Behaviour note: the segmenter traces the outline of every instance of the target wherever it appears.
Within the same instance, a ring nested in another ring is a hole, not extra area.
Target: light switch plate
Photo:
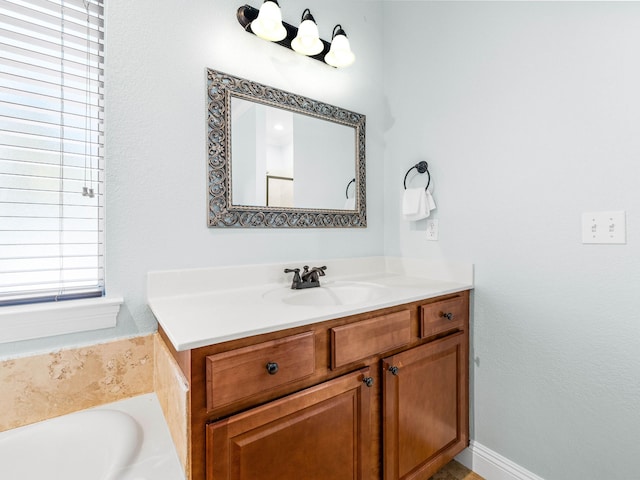
[[[587,244],[626,244],[626,226],[625,211],[606,211],[602,212],[586,212],[582,214],[582,243]]]
[[[438,220],[436,219],[428,219],[427,222],[427,240],[432,241],[437,241],[438,239]]]

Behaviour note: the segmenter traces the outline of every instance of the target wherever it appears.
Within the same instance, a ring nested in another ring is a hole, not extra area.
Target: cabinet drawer
[[[463,330],[467,313],[465,298],[461,296],[420,306],[420,335],[422,339],[440,333],[452,330]]]
[[[411,338],[410,327],[411,316],[409,310],[380,316],[351,324],[330,328],[331,344],[331,368],[335,369],[353,362],[409,344]]]
[[[312,375],[315,369],[314,336],[312,331],[303,333],[206,357],[207,397],[207,409],[210,411],[217,408],[254,395],[265,392]]]

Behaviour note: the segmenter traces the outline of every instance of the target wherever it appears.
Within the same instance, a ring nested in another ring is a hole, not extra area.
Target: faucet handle
[[[314,267],[312,270],[316,271],[319,275],[320,276],[325,276],[325,271],[327,268],[327,266],[323,266],[319,267]]]
[[[297,268],[292,269],[286,268],[284,269],[284,273],[294,273],[293,281],[296,282],[296,281],[300,281],[300,270],[301,269]]]
[[[298,286],[302,281],[300,275],[300,269],[298,268],[290,269],[285,267],[284,272],[285,273],[294,273],[292,284],[291,288],[294,289],[298,288]]]

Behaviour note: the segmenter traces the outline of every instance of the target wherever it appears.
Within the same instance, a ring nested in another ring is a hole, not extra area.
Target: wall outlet
[[[438,220],[436,219],[431,219],[427,220],[427,240],[432,241],[437,241],[438,239]]]
[[[625,211],[608,211],[604,212],[586,212],[582,214],[582,243],[587,244],[626,244],[626,228]]]

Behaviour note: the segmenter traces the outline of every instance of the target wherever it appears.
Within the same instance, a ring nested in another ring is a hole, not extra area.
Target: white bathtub
[[[184,480],[184,475],[161,410],[155,394],[148,394],[60,417],[0,433],[0,480]]]

